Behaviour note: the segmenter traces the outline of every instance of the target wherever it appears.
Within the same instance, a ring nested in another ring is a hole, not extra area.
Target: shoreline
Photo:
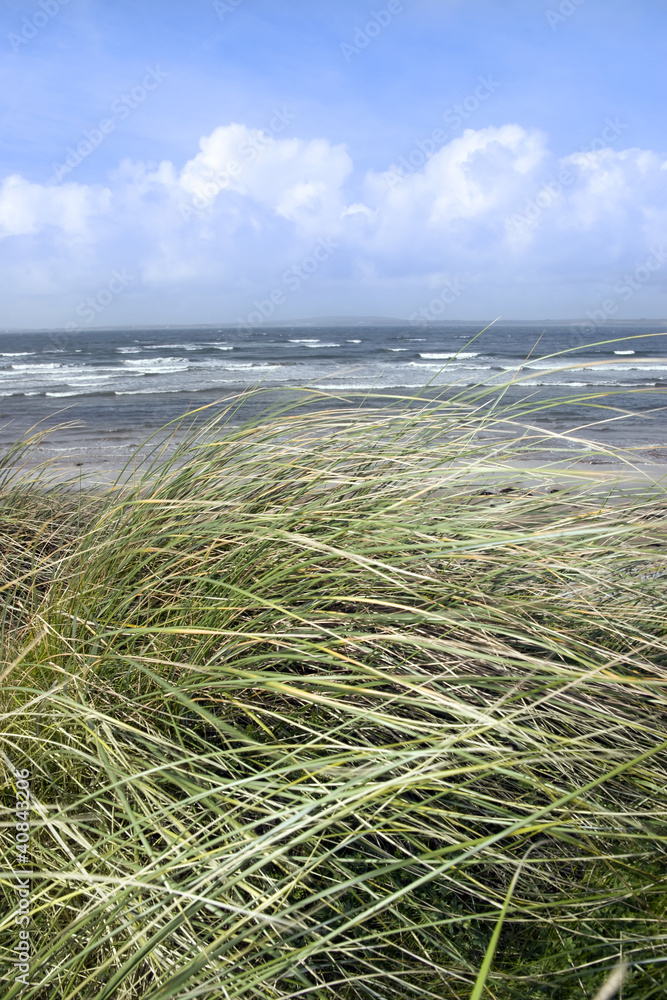
[[[443,470],[439,477],[453,483],[476,484],[493,492],[528,489],[545,490],[635,492],[667,493],[667,462],[632,461],[628,458],[573,455],[568,458],[557,456],[541,460],[519,457],[475,462],[455,460]],[[58,483],[74,487],[117,488],[130,485],[145,474],[149,448],[132,445],[122,457],[118,453],[119,449],[100,448],[94,453],[74,448],[65,455],[59,450],[55,452],[47,447],[35,449],[16,465],[16,481]],[[176,450],[177,443],[158,449],[165,460]]]
[[[55,412],[41,406],[17,407],[13,419],[0,428],[0,458],[32,433],[36,437],[16,462],[18,479],[98,488],[126,486],[145,474],[147,458],[160,454],[167,459],[192,432],[205,434],[208,421],[217,421],[215,435],[236,434],[244,425],[257,427],[279,421],[287,435],[305,419],[311,434],[320,414],[324,434],[338,434],[348,421],[375,408],[380,422],[424,417],[435,432],[428,447],[438,447],[437,422],[442,419],[443,441],[455,430],[460,406],[461,429],[468,427],[482,449],[464,459],[452,459],[447,478],[496,490],[504,489],[650,491],[659,495],[667,486],[667,448],[659,422],[650,422],[640,411],[629,413],[626,420],[607,416],[605,423],[583,422],[568,407],[577,403],[567,399],[522,417],[514,401],[493,413],[495,405],[465,405],[465,401],[450,400],[438,389],[426,387],[418,394],[401,385],[371,394],[318,393],[306,386],[294,386],[287,390],[249,390],[223,395],[206,391],[175,397],[155,395],[150,401],[140,398],[112,405],[107,398],[97,406],[76,404]]]

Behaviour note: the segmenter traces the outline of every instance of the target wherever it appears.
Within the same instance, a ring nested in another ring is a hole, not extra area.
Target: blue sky
[[[301,0],[163,0],[159,3],[120,0],[4,0],[0,14],[2,121],[0,152],[0,286],[4,327],[231,322],[359,314],[408,318],[421,310],[439,319],[667,317],[667,148],[664,47],[667,9],[655,0],[407,0],[312,2]]]

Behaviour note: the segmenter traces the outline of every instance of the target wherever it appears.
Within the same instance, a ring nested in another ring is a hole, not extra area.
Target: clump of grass
[[[12,649],[20,648],[21,642],[34,624],[34,617],[53,581],[61,562],[70,556],[87,524],[91,521],[103,502],[93,491],[72,491],[52,479],[48,465],[42,464],[31,469],[29,463],[30,455],[48,432],[39,430],[9,449],[0,459],[0,651],[7,657]]]
[[[48,587],[36,588],[6,661],[2,690],[4,762],[32,769],[34,791],[33,986],[21,988],[6,974],[3,995],[46,998],[200,997],[335,1000],[466,998],[474,991],[505,1000],[592,996],[620,961],[631,966],[623,997],[647,1000],[665,992],[667,779],[667,646],[664,596],[666,507],[661,496],[546,489],[516,483],[510,442],[495,443],[487,416],[456,401],[311,412],[286,409],[232,428],[228,408],[166,456],[158,448],[142,479],[96,502],[47,559]],[[7,879],[4,927],[11,927],[12,889]],[[480,487],[491,469],[496,476],[491,496]],[[1,830],[10,858],[11,827]]]

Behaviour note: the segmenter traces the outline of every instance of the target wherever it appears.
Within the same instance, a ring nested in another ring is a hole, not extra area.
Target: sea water
[[[278,391],[306,387],[333,393],[342,406],[346,395],[370,391],[409,396],[425,389],[429,395],[473,395],[483,405],[501,395],[504,405],[523,400],[532,410],[531,421],[558,431],[577,427],[581,436],[607,441],[613,446],[641,448],[655,460],[667,459],[667,334],[661,323],[629,323],[599,328],[589,334],[586,345],[572,326],[554,324],[498,323],[479,335],[481,324],[414,325],[397,323],[384,325],[291,326],[241,330],[232,326],[92,329],[70,334],[51,330],[0,333],[0,445],[6,445],[34,425],[78,422],[78,426],[60,430],[56,436],[62,449],[131,447],[152,431],[185,412],[256,386]]]

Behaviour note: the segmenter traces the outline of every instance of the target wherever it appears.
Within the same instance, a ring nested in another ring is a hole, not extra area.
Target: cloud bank
[[[203,306],[193,321],[207,321],[206,309],[215,310],[219,322],[234,322],[281,282],[280,275],[309,259],[323,239],[332,248],[312,272],[302,306],[293,297],[284,316],[331,311],[331,302],[339,301],[338,313],[366,311],[408,316],[432,289],[455,280],[472,289],[499,287],[513,289],[517,305],[526,286],[601,287],[614,281],[667,239],[667,162],[650,149],[607,147],[555,158],[544,133],[515,124],[468,130],[438,149],[406,153],[397,163],[359,177],[347,148],[323,138],[302,139],[288,136],[292,116],[281,108],[262,131],[237,123],[220,126],[199,141],[199,150],[179,168],[170,161],[147,163],[124,160],[101,186],[77,182],[74,170],[63,183],[40,185],[13,173],[0,183],[1,290],[15,324],[27,299],[43,299],[58,324],[81,296],[106,284],[114,267],[133,275],[125,298],[146,308],[160,296],[180,295]],[[651,276],[651,287],[662,292],[667,286],[667,267]]]

